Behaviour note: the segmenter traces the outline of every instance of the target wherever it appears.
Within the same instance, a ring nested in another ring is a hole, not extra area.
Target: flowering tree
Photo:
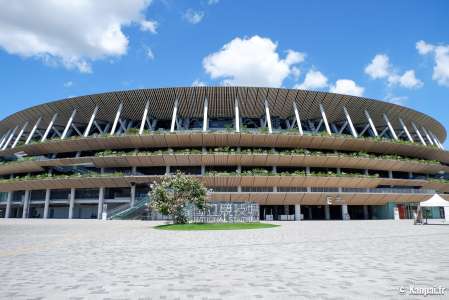
[[[175,224],[182,224],[187,222],[187,218],[185,210],[186,205],[190,203],[194,205],[201,210],[206,208],[206,203],[207,190],[201,182],[194,178],[185,175],[182,173],[178,172],[173,176],[167,176],[159,183],[155,182],[152,186],[152,190],[149,194],[150,198],[149,206],[163,214],[172,216]]]

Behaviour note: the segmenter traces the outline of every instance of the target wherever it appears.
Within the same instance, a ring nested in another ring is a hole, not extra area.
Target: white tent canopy
[[[434,194],[431,198],[425,201],[419,203],[421,204],[418,204],[422,207],[449,207],[449,201],[447,201],[437,194]]]

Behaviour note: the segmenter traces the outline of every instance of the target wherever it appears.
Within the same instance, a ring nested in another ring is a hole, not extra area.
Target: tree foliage
[[[150,207],[158,211],[163,214],[172,216],[173,220],[175,224],[181,224],[187,222],[186,210],[185,209],[189,203],[194,205],[199,209],[205,209],[206,203],[207,190],[201,182],[196,179],[178,172],[174,175],[170,176],[165,176],[161,182],[154,182],[150,195]]]

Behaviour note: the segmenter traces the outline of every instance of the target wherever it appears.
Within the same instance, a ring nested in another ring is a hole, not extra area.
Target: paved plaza
[[[407,288],[411,285],[426,287],[441,285],[449,289],[449,226],[414,226],[410,221],[333,221],[283,222],[281,227],[255,230],[225,231],[196,231],[185,232],[156,230],[152,228],[158,222],[129,221],[1,219],[0,224],[0,298],[9,299],[168,299],[179,298],[183,299],[258,298],[275,299],[303,298],[326,299],[348,298],[360,299],[385,297],[398,299],[400,286]]]

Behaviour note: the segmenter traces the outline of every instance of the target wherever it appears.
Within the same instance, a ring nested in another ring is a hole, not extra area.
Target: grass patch
[[[264,223],[192,223],[190,224],[171,224],[155,226],[154,228],[162,230],[173,230],[184,231],[205,230],[234,230],[253,229],[257,229],[277,227],[281,225],[279,225]]]

